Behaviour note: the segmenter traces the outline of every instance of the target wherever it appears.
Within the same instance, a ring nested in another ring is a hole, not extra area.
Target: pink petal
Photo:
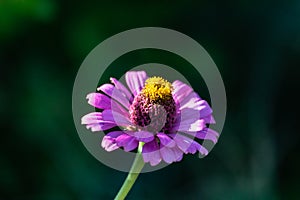
[[[119,147],[116,143],[115,141],[116,137],[117,137],[123,134],[121,131],[115,131],[111,132],[104,136],[102,140],[101,146],[107,151],[109,151],[109,152],[119,148]]]
[[[183,156],[183,152],[178,148],[176,147],[172,148],[166,147],[162,147],[160,150],[160,152],[161,156],[166,163],[170,163],[174,162],[179,161],[181,160]]]
[[[210,140],[214,143],[216,144],[218,140],[219,134],[215,131],[209,128],[205,128],[204,130],[196,132],[184,132],[186,133],[197,138],[205,140]]]
[[[189,138],[178,134],[176,134],[176,136],[172,139],[174,139],[177,145],[185,154],[189,153],[193,154],[199,151],[201,154],[206,155],[208,154],[208,152],[203,146]]]
[[[158,133],[156,136],[158,137],[162,145],[165,146],[170,147],[174,147],[176,145],[174,141],[167,135],[163,133]]]
[[[181,121],[177,130],[180,131],[186,132],[187,131],[194,132],[203,130],[206,126],[205,121],[201,119],[200,119],[193,121],[187,120]],[[178,123],[175,125],[178,126]],[[192,120],[194,120],[193,118]]]
[[[121,135],[116,138],[116,142],[118,146],[123,147],[124,147],[125,152],[126,151],[130,151],[136,149],[138,145],[138,141],[133,137],[126,134],[123,134]]]
[[[153,133],[152,133],[145,131],[137,131],[139,132],[134,132],[134,137],[139,141],[147,143],[153,140],[154,138],[154,137]]]
[[[126,126],[131,124],[130,120],[125,116],[117,112],[110,110],[105,110],[102,112],[102,116],[103,120],[107,121],[111,121],[116,123],[118,125],[122,126]]]
[[[178,80],[177,80],[173,82],[172,85],[174,89],[173,93],[173,97],[179,102],[182,102],[185,97],[189,95],[193,90],[191,87],[184,83]]]
[[[103,92],[120,103],[126,108],[129,108],[130,104],[128,99],[123,95],[125,94],[123,94],[111,84],[104,84],[96,89],[99,91],[101,91]]]
[[[116,126],[117,125],[111,122],[106,122],[104,123],[98,123],[90,124],[86,125],[87,130],[88,129],[91,129],[92,132],[107,130],[112,128]]]
[[[111,103],[111,107],[110,109],[123,115],[124,117],[129,118],[129,113],[128,109],[126,109],[114,100],[112,100]]]
[[[199,119],[200,119],[200,113],[199,111],[194,109],[190,109],[186,108],[186,109],[180,111],[180,115],[178,116],[177,123],[185,123],[189,124],[187,123],[192,123]],[[180,121],[181,119],[181,122]]]
[[[111,110],[105,110],[101,113],[102,112],[93,112],[86,115],[82,117],[81,122],[81,123],[86,125],[87,128],[92,130],[93,132],[96,131],[101,131],[109,129],[116,126],[127,126],[131,124],[128,118],[128,117],[125,116],[117,112],[115,112]]]
[[[142,152],[143,158],[145,163],[150,162],[150,165],[153,166],[154,166],[160,163],[161,161],[161,157],[158,144],[157,144],[156,140],[154,140],[148,143],[145,143],[142,150]]]
[[[103,120],[102,115],[102,113],[100,112],[92,112],[87,114],[81,118],[81,124],[88,124],[97,123],[102,120]]]
[[[183,105],[181,104],[180,110],[189,109],[189,110],[193,109],[199,111],[200,113],[200,117],[202,118],[208,116],[212,114],[212,110],[207,102],[208,101],[203,100],[199,100],[199,98],[193,98],[188,101],[187,102],[187,103]]]
[[[111,82],[114,84],[117,89],[123,93],[124,93],[124,94],[127,98],[129,101],[132,95],[126,87],[120,82],[116,79],[114,78],[110,78]]]
[[[115,122],[111,121],[104,120],[102,114],[103,113],[97,112],[92,112],[82,117],[81,122],[83,124],[85,124],[87,129],[92,129],[90,130],[94,132],[97,131],[101,131],[109,129],[116,126]]]
[[[127,84],[131,91],[134,95],[138,94],[144,86],[144,84],[147,78],[147,76],[146,72],[142,71],[131,71],[126,73],[125,77]]]
[[[205,122],[207,124],[215,124],[216,122],[213,116],[212,115],[208,115],[208,116],[202,118]]]
[[[89,93],[86,98],[88,99],[88,103],[93,106],[99,109],[111,109],[120,113],[124,115],[128,116],[128,108],[127,110],[114,100],[110,98],[103,94],[99,93]]]
[[[88,103],[93,106],[99,109],[107,109],[111,107],[111,99],[105,95],[104,94],[96,93],[91,93],[89,94],[88,94],[86,98],[88,99]]]

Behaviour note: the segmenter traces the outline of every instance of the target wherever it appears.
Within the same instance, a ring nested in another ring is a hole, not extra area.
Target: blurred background
[[[298,104],[300,61],[300,1],[295,0],[283,1],[243,1],[186,1],[134,2],[128,3],[122,2],[35,0],[0,0],[0,102],[1,124],[0,167],[0,199],[7,200],[11,199],[80,200],[112,199],[120,188],[127,174],[110,168],[102,164],[89,154],[79,139],[73,122],[71,104],[73,82],[83,60],[94,47],[107,38],[122,31],[139,27],[152,26],[169,28],[182,32],[199,42],[209,53],[219,68],[225,84],[228,101],[228,109],[226,123],[218,143],[209,155],[203,159],[199,159],[195,156],[185,156],[182,162],[173,164],[161,170],[141,175],[129,195],[127,199],[299,199],[300,159],[299,161],[300,138],[296,120],[300,111]],[[176,68],[185,72],[185,76],[200,95],[209,100],[205,84],[198,79],[191,66],[176,56],[160,51],[144,50],[122,56],[112,64],[101,81],[106,82],[110,76],[120,77],[124,71],[124,66],[132,66],[149,62],[159,62]]]

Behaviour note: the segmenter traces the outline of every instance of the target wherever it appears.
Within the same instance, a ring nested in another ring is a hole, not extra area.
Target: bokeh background
[[[299,152],[300,148],[298,122],[299,105],[300,39],[300,1],[295,0],[283,1],[246,1],[193,1],[122,2],[35,0],[0,0],[0,109],[1,117],[0,174],[0,199],[61,200],[76,199],[81,200],[112,199],[122,184],[127,174],[110,168],[102,164],[89,154],[79,139],[73,122],[71,106],[72,88],[77,71],[87,54],[98,44],[107,38],[122,31],[133,28],[149,26],[165,27],[179,31],[198,41],[209,53],[219,68],[225,83],[228,101],[228,109],[226,123],[219,141],[211,153],[205,159],[199,159],[195,156],[186,156],[182,162],[173,164],[161,170],[141,175],[129,195],[127,199],[299,199],[300,170]],[[209,96],[205,85],[193,71],[192,67],[176,56],[161,51],[147,50],[125,55],[114,62],[101,80],[106,82],[110,76],[120,77],[124,70],[124,65],[128,67],[149,62],[160,62],[184,71],[195,90],[209,101]]]

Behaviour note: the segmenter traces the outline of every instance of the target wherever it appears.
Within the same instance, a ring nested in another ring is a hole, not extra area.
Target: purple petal
[[[193,91],[186,96],[182,100],[178,102],[180,105],[180,107],[184,106],[184,105],[189,103],[190,102],[195,102],[201,100],[201,99],[197,93]]]
[[[210,140],[214,143],[216,144],[218,140],[219,135],[220,134],[215,131],[209,128],[205,128],[204,130],[196,132],[184,132],[186,133],[197,138],[205,140]]]
[[[216,122],[213,116],[211,115],[201,118],[205,121],[206,124],[215,124]]]
[[[116,126],[116,124],[112,121],[108,121],[103,119],[102,113],[98,112],[92,112],[82,117],[81,122],[83,124],[85,124],[87,129],[91,129],[92,132],[99,131],[101,131],[109,129]]]
[[[174,89],[173,93],[173,97],[179,102],[182,102],[185,98],[185,97],[189,95],[193,90],[191,87],[184,83],[178,80],[177,80],[173,82],[172,85]]]
[[[136,149],[138,145],[138,141],[133,137],[126,134],[123,134],[121,135],[116,138],[116,142],[118,146],[123,147],[124,147],[125,152],[126,151],[130,151]]]
[[[177,122],[175,126],[178,126],[177,130],[179,131],[183,131],[183,132],[187,131],[194,132],[203,130],[206,126],[205,122],[203,121],[205,120],[200,119],[193,121],[187,120],[181,121],[179,125],[178,124]],[[190,119],[193,120],[195,119]]]
[[[139,141],[147,143],[153,140],[154,138],[154,137],[153,133],[152,133],[145,131],[137,131],[139,132],[134,132],[134,137]]]
[[[117,125],[124,126],[130,125],[131,123],[127,117],[122,115],[122,114],[119,113],[111,110],[105,110],[102,112],[102,116],[103,120],[108,121],[110,121],[116,123]]]
[[[197,142],[196,142],[189,138],[178,134],[176,134],[176,136],[172,139],[174,139],[177,145],[185,154],[189,153],[193,154],[199,151],[201,154],[206,155],[208,154],[208,151],[201,145]]]
[[[160,150],[159,152],[159,147],[156,140],[154,140],[148,143],[145,143],[142,150],[142,152],[143,158],[145,163],[150,162],[150,165],[153,166],[154,166],[160,163],[161,159]]]
[[[207,154],[208,156],[208,150],[203,146],[199,144],[198,149],[199,153],[206,156]],[[197,144],[198,144],[198,143],[197,142]]]
[[[105,95],[100,93],[91,93],[87,95],[88,103],[93,106],[100,109],[111,109],[116,111],[124,115],[128,116],[128,110],[126,110],[118,103],[115,100],[111,99]]]
[[[174,147],[176,144],[175,143],[170,137],[163,133],[158,133],[157,136],[158,137],[160,141],[163,146],[172,147]]]
[[[196,108],[198,108],[200,112],[200,116],[201,118],[211,115],[213,111],[212,110],[207,102],[207,101],[204,100],[200,100],[198,103],[198,107]]]
[[[127,84],[131,91],[134,95],[138,94],[144,86],[144,84],[147,78],[147,74],[143,71],[131,71],[126,73],[125,77]]]
[[[101,123],[90,124],[86,125],[86,126],[87,129],[91,129],[92,132],[107,130],[116,126],[117,125],[111,122],[103,122]]]
[[[109,152],[119,148],[119,147],[116,143],[115,139],[119,136],[123,134],[123,132],[121,131],[115,131],[111,132],[104,136],[102,140],[101,146],[107,151],[109,151]]]
[[[176,122],[179,123],[179,122],[182,123],[192,123],[199,119],[200,119],[200,113],[199,111],[194,109],[190,109],[186,108],[186,109],[180,111],[180,116],[179,114]]]
[[[132,95],[126,87],[120,82],[116,79],[114,78],[110,78],[111,81],[119,91],[120,91],[126,96],[128,100],[130,99]]]
[[[191,124],[195,122],[200,119],[203,120],[204,124],[210,124],[215,123],[215,121],[212,115],[211,116],[212,111],[210,107],[208,105],[206,101],[201,100],[197,102],[196,103],[194,108],[190,108],[186,107],[181,110],[180,113],[179,117],[177,119],[177,126],[179,123],[186,124]]]
[[[180,110],[188,109],[192,109],[197,110],[200,112],[200,116],[201,118],[206,117],[212,114],[212,110],[209,105],[205,100],[201,100],[198,98],[193,98],[188,101],[187,102],[187,103],[183,105],[181,104]]]
[[[129,111],[122,106],[114,100],[111,100],[111,107],[110,109],[121,114],[126,117],[129,118]]]
[[[162,158],[166,163],[170,163],[174,162],[179,161],[181,160],[183,156],[183,152],[178,148],[177,147],[171,148],[167,147],[163,147],[160,149],[160,153]]]
[[[91,93],[89,94],[88,94],[86,98],[88,99],[88,103],[93,106],[99,109],[107,109],[111,107],[111,99],[105,95],[104,94],[96,93]]]
[[[188,150],[192,144],[193,142],[194,141],[190,139],[190,138],[182,136],[183,135],[176,134],[174,138],[173,138],[177,145],[183,152],[187,154],[188,152],[189,154]]]
[[[217,143],[219,135],[217,132],[209,128],[205,128],[207,129],[197,132],[196,137],[200,139],[206,140],[210,140],[214,142],[215,143]]]
[[[126,108],[128,109],[130,105],[129,100],[117,89],[111,84],[104,84],[97,88],[98,91],[102,91],[103,92],[120,103]]]
[[[87,114],[81,118],[81,124],[86,124],[97,123],[101,120],[103,120],[102,115],[102,113],[100,112],[92,112]]]

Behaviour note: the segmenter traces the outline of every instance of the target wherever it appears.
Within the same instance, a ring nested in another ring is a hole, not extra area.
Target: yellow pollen
[[[164,79],[163,78],[154,76],[155,77],[148,78],[145,83],[145,87],[143,88],[142,93],[152,101],[159,100],[166,100],[171,98],[172,96],[172,92],[173,88],[171,84],[171,83]]]

